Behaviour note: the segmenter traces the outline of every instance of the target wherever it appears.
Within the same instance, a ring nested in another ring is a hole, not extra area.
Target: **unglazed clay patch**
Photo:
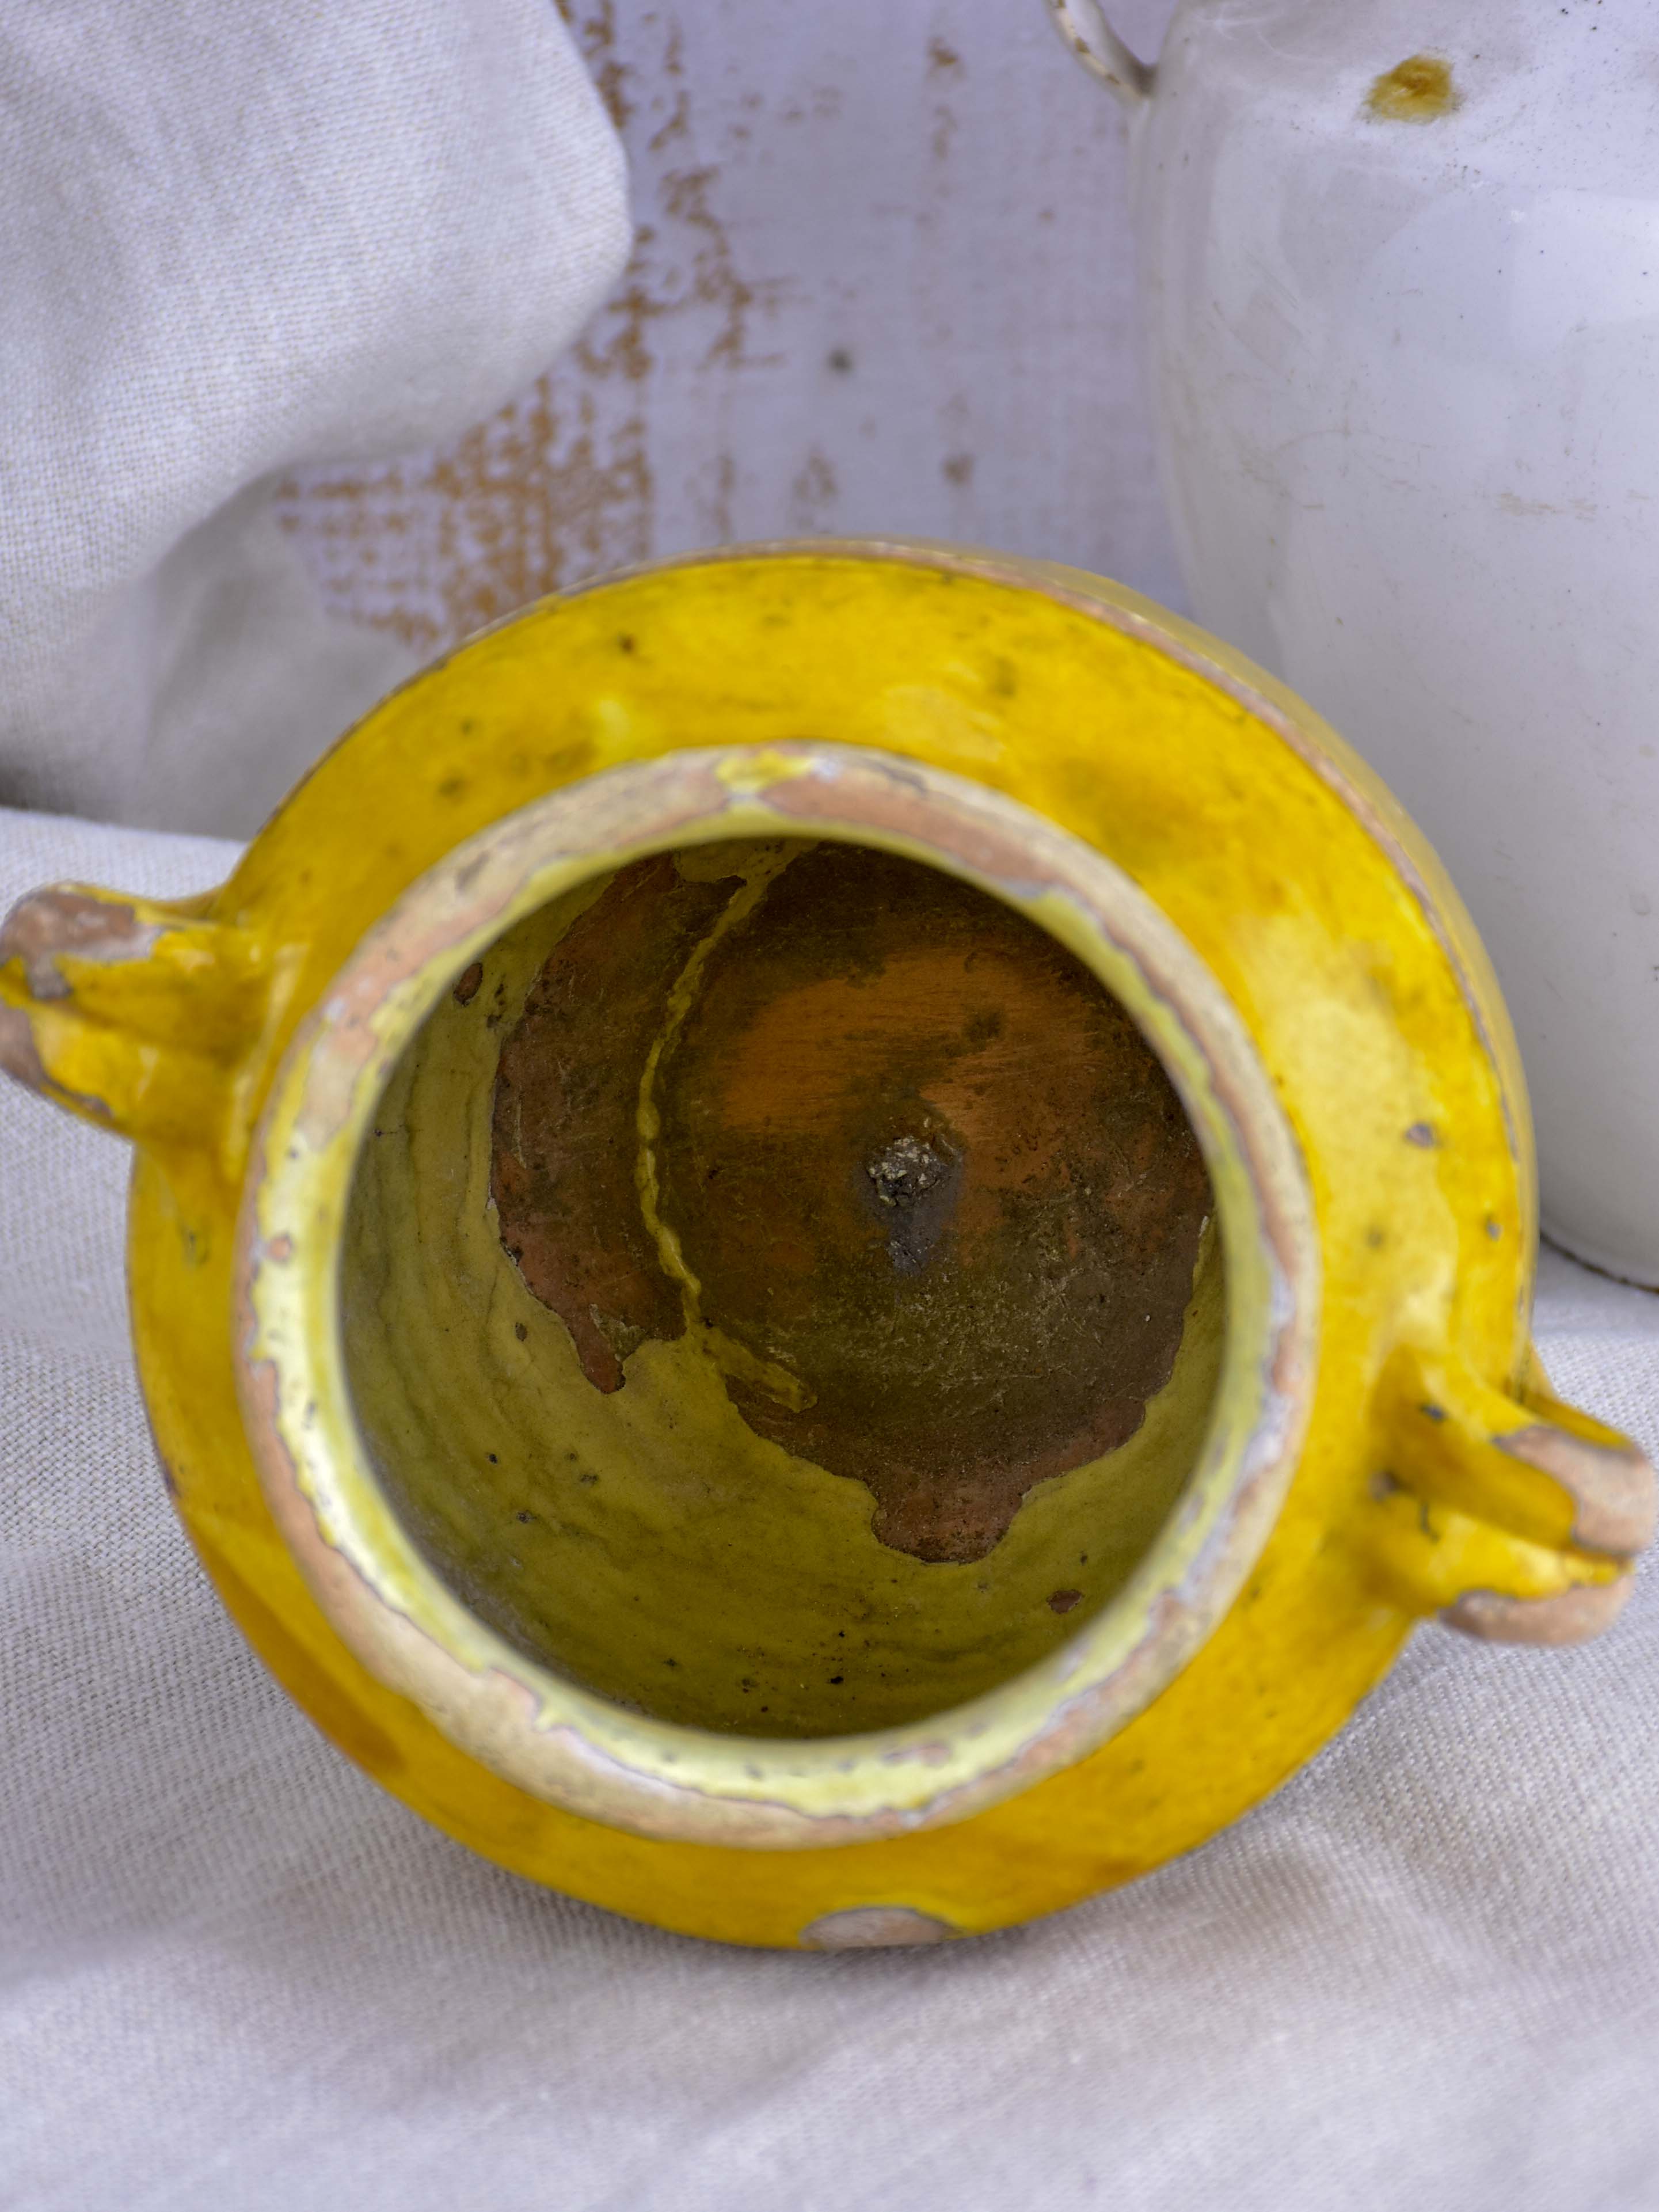
[[[860,1950],[938,1944],[956,1939],[961,1932],[940,1918],[904,1905],[874,1905],[842,1910],[821,1916],[800,1931],[802,1948],[817,1950]]]
[[[500,1059],[491,1184],[504,1244],[532,1292],[562,1318],[593,1387],[617,1391],[637,1346],[693,1331],[749,1425],[798,1456],[868,1486],[880,1541],[924,1560],[974,1561],[997,1545],[1032,1486],[1121,1446],[1172,1372],[1211,1193],[1196,1141],[1162,1067],[1126,1013],[1073,955],[1018,914],[941,872],[879,851],[805,842],[651,858],[623,870],[547,957]]]

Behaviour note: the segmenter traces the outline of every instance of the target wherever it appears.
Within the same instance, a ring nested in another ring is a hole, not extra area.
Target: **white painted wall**
[[[513,406],[453,448],[372,471],[310,471],[284,489],[282,514],[335,611],[398,630],[425,653],[546,590],[611,567],[722,540],[819,532],[902,532],[970,541],[1077,562],[1182,604],[1139,392],[1120,121],[1109,98],[1069,59],[1037,0],[683,0],[674,7],[573,0],[568,12],[629,144],[639,236],[632,268],[580,346]],[[1120,0],[1114,19],[1144,52],[1154,48],[1170,0]]]

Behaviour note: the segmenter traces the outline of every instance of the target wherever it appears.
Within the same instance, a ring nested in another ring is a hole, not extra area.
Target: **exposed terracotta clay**
[[[823,1914],[800,1931],[800,1945],[807,1950],[853,1950],[931,1945],[952,1940],[961,1932],[938,1917],[904,1905],[875,1905],[847,1909]]]
[[[567,1322],[590,1381],[613,1390],[640,1341],[700,1328],[746,1421],[799,1456],[868,1485],[880,1540],[927,1560],[977,1559],[999,1541],[1032,1485],[1113,1449],[1132,1435],[1174,1364],[1211,1193],[1196,1142],[1163,1069],[1125,1013],[1079,962],[1027,920],[939,872],[877,852],[828,844],[800,847],[732,923],[736,881],[686,883],[665,858],[625,869],[554,951],[502,1055],[495,1106],[495,1191],[503,1238],[532,1290]],[[641,1170],[641,1101],[650,1094],[650,1170]]]
[[[17,902],[0,927],[0,963],[15,958],[22,961],[32,994],[39,1001],[69,998],[72,988],[55,964],[59,956],[100,963],[143,960],[152,948],[159,933],[156,924],[142,921],[132,905],[100,898],[64,884],[46,888]]]
[[[641,1212],[635,1180],[640,1078],[670,991],[695,945],[726,903],[730,887],[684,882],[665,855],[623,870],[592,908],[577,920],[538,975],[524,1012],[501,1055],[495,1101],[491,1188],[504,1243],[532,1292],[566,1322],[589,1381],[605,1392],[622,1388],[623,1359],[647,1335],[670,1340],[684,1332],[679,1291],[662,1268]]]

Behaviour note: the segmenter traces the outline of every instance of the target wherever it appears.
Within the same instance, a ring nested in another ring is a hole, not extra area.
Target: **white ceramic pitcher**
[[[1049,0],[1068,43],[1129,108],[1147,367],[1181,557],[1199,619],[1287,680],[1370,757],[1437,844],[1490,945],[1517,1024],[1538,1119],[1546,1231],[1570,1250],[1626,1278],[1659,1285],[1659,7],[1585,0],[1182,0],[1155,69],[1133,58],[1091,0]]]

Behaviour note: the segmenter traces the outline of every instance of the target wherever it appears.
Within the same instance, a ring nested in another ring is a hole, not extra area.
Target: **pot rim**
[[[581,1816],[653,1838],[758,1848],[811,1848],[871,1841],[960,1820],[1073,1763],[1128,1725],[1188,1663],[1234,1601],[1276,1520],[1300,1449],[1316,1367],[1321,1261],[1300,1149],[1247,1029],[1212,971],[1127,873],[1082,841],[1000,791],[872,749],[802,742],[682,750],[605,771],[537,800],[457,846],[370,929],[298,1029],[277,1071],[254,1140],[236,1233],[234,1354],[245,1425],[271,1510],[329,1622],[369,1672],[417,1704],[447,1736],[505,1780]],[[340,1317],[343,1232],[360,1149],[400,1055],[445,992],[507,928],[569,889],[647,854],[720,841],[793,835],[875,846],[942,869],[1024,914],[1071,949],[1121,1002],[1158,1053],[1192,1121],[1215,1192],[1225,1273],[1224,1354],[1203,1444],[1167,1522],[1123,1587],[1064,1644],[1030,1669],[967,1704],[896,1729],[815,1740],[738,1738],[629,1712],[530,1659],[466,1608],[416,1547],[383,1492],[353,1409]]]

